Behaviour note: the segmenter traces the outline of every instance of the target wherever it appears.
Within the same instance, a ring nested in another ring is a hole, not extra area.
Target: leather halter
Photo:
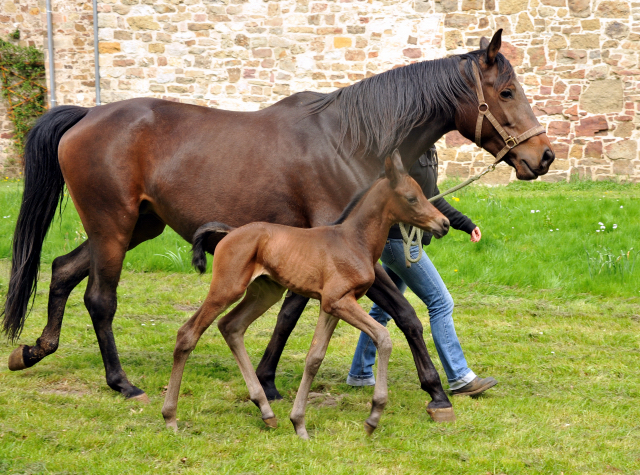
[[[475,78],[475,85],[479,103],[478,108],[479,113],[476,125],[475,138],[475,142],[481,149],[481,134],[484,117],[486,117],[505,141],[505,146],[495,155],[496,159],[496,164],[512,149],[521,143],[532,137],[546,132],[545,126],[539,125],[532,128],[516,137],[509,135],[499,123],[489,110],[489,106],[485,101],[482,89],[482,84],[477,66],[474,61],[472,64]]]

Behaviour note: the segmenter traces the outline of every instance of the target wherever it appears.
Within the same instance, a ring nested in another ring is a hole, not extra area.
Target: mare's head
[[[518,141],[508,140],[506,145],[505,140],[487,117],[483,118],[480,134],[476,132],[479,113],[489,110],[508,136],[516,138],[529,131],[534,131],[539,124],[508,60],[500,53],[502,29],[499,29],[490,41],[483,37],[480,43],[481,49],[468,54],[460,63],[461,72],[469,83],[476,96],[476,83],[474,65],[478,70],[485,104],[478,104],[482,101],[461,103],[455,118],[458,131],[467,138],[475,142],[480,141],[483,148],[496,156],[504,148],[506,153],[501,160],[515,168],[517,178],[521,180],[531,180],[547,173],[555,155],[548,138],[545,133],[539,133],[529,138],[525,138],[511,149],[505,145],[513,146]]]
[[[446,235],[449,229],[449,220],[436,208],[428,201],[418,183],[405,171],[400,154],[397,149],[385,159],[385,175],[388,180],[389,188],[387,205],[386,209],[395,223],[400,222],[415,226],[433,234],[438,239]]]

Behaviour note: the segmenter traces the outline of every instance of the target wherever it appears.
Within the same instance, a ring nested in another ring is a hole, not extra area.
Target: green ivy
[[[14,125],[14,142],[18,158],[23,156],[26,135],[38,117],[46,111],[45,104],[46,87],[44,86],[45,76],[44,56],[43,52],[34,47],[22,47],[0,39],[0,77],[2,88],[2,93],[8,108],[8,116]],[[19,30],[10,35],[10,37],[19,39]]]

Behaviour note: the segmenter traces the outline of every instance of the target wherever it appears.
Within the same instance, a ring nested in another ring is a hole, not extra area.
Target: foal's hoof
[[[149,404],[150,402],[150,400],[146,393],[143,392],[143,393],[126,399],[133,400],[140,402],[144,404]]]
[[[277,421],[277,417],[273,417],[271,418],[263,419],[264,423],[270,428],[272,428],[274,429],[278,427]]]
[[[376,428],[365,421],[364,424],[365,431],[367,432],[367,435],[371,436],[375,430]]]
[[[434,422],[455,422],[456,418],[453,407],[443,408],[431,408],[427,407],[427,412]]]
[[[169,429],[173,430],[174,432],[178,432],[177,420],[173,419],[175,420],[167,420],[166,423],[166,428]]]
[[[25,345],[21,345],[17,348],[10,354],[8,362],[8,368],[12,371],[18,371],[23,370],[27,368],[26,364],[24,362],[24,351],[26,347]]]

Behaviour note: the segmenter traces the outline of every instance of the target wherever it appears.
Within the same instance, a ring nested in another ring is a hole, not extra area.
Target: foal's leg
[[[269,404],[263,389],[254,370],[244,344],[244,335],[247,328],[252,323],[280,299],[285,289],[280,285],[265,277],[260,277],[250,284],[243,301],[218,322],[218,327],[234,356],[247,385],[251,401],[260,409],[262,418],[266,425],[273,428],[277,427],[277,420]]]
[[[430,395],[433,400],[427,404],[427,411],[433,420],[437,422],[448,422],[456,420],[452,405],[443,389],[439,375],[429,356],[423,336],[423,327],[414,310],[381,266],[376,263],[375,270],[376,278],[373,285],[368,289],[367,296],[385,311],[391,315],[399,329],[403,332],[411,349],[422,389]]]
[[[287,341],[291,333],[295,327],[310,298],[291,292],[285,298],[277,318],[277,322],[270,341],[256,370],[256,374],[265,393],[268,400],[277,400],[282,398],[275,385],[275,375],[277,366]]]
[[[48,304],[48,318],[47,323],[41,335],[37,340],[35,346],[21,345],[10,354],[8,366],[10,370],[15,371],[24,369],[33,366],[45,357],[57,350],[58,346],[65,306],[71,292],[89,273],[89,266],[90,256],[87,240],[78,247],[68,254],[54,259],[52,266],[52,274]]]
[[[306,358],[304,371],[292,410],[290,414],[290,419],[298,436],[303,439],[309,439],[305,423],[305,413],[308,396],[312,382],[325,356],[328,345],[339,319],[321,310],[318,322],[313,337],[311,346]]]
[[[173,355],[174,361],[162,411],[167,428],[172,428],[177,432],[177,423],[176,414],[180,387],[186,361],[202,335],[215,319],[231,305],[241,297],[246,287],[240,283],[235,283],[234,287],[225,289],[218,285],[215,279],[203,304],[189,320],[179,329],[176,340],[176,344]]]
[[[373,341],[378,351],[378,366],[370,416],[363,424],[368,434],[372,434],[378,424],[388,398],[387,379],[387,370],[392,347],[391,339],[387,329],[367,314],[357,302],[353,296],[346,296],[330,305],[332,314],[369,335]]]

